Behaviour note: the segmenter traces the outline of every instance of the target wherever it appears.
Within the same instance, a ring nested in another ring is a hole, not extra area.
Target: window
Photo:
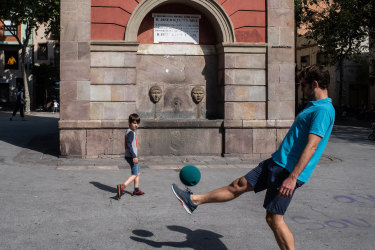
[[[48,60],[48,48],[47,43],[40,43],[38,44],[37,59],[40,60]]]
[[[16,50],[8,50],[10,51],[5,50],[4,53],[5,57],[4,55],[5,60],[4,65],[5,65],[4,69],[18,69],[18,51]]]
[[[319,52],[317,54],[317,64],[319,65],[323,65],[324,67],[327,63],[326,57],[325,57],[323,53]]]
[[[17,36],[17,25],[16,25],[9,20],[5,20],[4,23],[5,27],[4,25],[4,36],[13,36],[13,34]]]
[[[301,68],[302,68],[306,67],[310,65],[310,56],[308,55],[306,56],[302,56],[301,59]]]

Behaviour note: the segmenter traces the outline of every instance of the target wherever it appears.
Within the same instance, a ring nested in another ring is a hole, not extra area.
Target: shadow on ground
[[[118,200],[117,193],[117,187],[114,187],[110,186],[97,182],[91,182],[89,183],[93,185],[97,188],[110,193],[115,194],[115,196],[109,198],[113,199]],[[126,190],[123,194],[132,195],[132,193]]]
[[[59,141],[58,118],[50,115],[46,113],[38,115],[26,116],[27,121],[22,121],[18,114],[13,121],[9,120],[11,113],[7,112],[0,112],[0,141],[2,141],[19,147],[28,149],[49,155],[55,156],[59,156]]]
[[[332,138],[343,140],[354,143],[357,143],[361,145],[374,145],[375,147],[375,142],[368,139],[368,135],[373,131],[368,128],[360,127],[337,125],[333,127],[333,129],[331,137]]]
[[[220,240],[223,236],[214,232],[206,230],[200,229],[194,230],[194,231],[182,226],[171,225],[166,227],[171,231],[178,232],[184,234],[183,238],[187,239],[184,241],[156,241],[145,238],[147,237],[151,237],[154,235],[152,232],[145,230],[133,230],[133,234],[137,235],[139,237],[131,236],[130,239],[145,244],[150,247],[156,248],[160,248],[164,246],[168,247],[181,248],[190,248],[198,250],[205,249],[226,250],[228,249],[221,240]]]

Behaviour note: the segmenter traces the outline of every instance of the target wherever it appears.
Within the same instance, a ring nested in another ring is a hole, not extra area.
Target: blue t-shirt
[[[292,172],[302,153],[307,143],[308,135],[313,134],[320,136],[322,138],[318,145],[318,147],[305,168],[297,179],[306,183],[310,177],[320,158],[326,146],[333,127],[335,116],[335,111],[330,98],[326,98],[316,101],[309,102],[305,109],[297,116],[294,122],[277,151],[272,156],[275,163],[285,168],[290,172]]]

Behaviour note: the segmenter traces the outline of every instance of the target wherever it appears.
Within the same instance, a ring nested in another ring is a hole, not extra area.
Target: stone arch
[[[155,8],[161,5],[172,3],[178,3],[188,5],[196,8],[206,15],[209,19],[214,27],[217,34],[219,42],[228,43],[235,43],[235,38],[234,29],[231,20],[222,7],[216,0],[204,0],[206,1],[198,0],[144,0],[138,5],[132,14],[130,18],[126,28],[125,39],[126,42],[136,42],[139,28],[143,20],[147,14]]]

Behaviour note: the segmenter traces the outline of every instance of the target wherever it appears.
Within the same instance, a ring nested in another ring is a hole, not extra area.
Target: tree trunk
[[[21,59],[21,67],[23,80],[25,93],[25,98],[26,102],[25,107],[26,108],[25,112],[26,114],[30,114],[30,96],[29,92],[27,75],[26,70],[25,63],[26,47],[24,46],[22,46]]]

